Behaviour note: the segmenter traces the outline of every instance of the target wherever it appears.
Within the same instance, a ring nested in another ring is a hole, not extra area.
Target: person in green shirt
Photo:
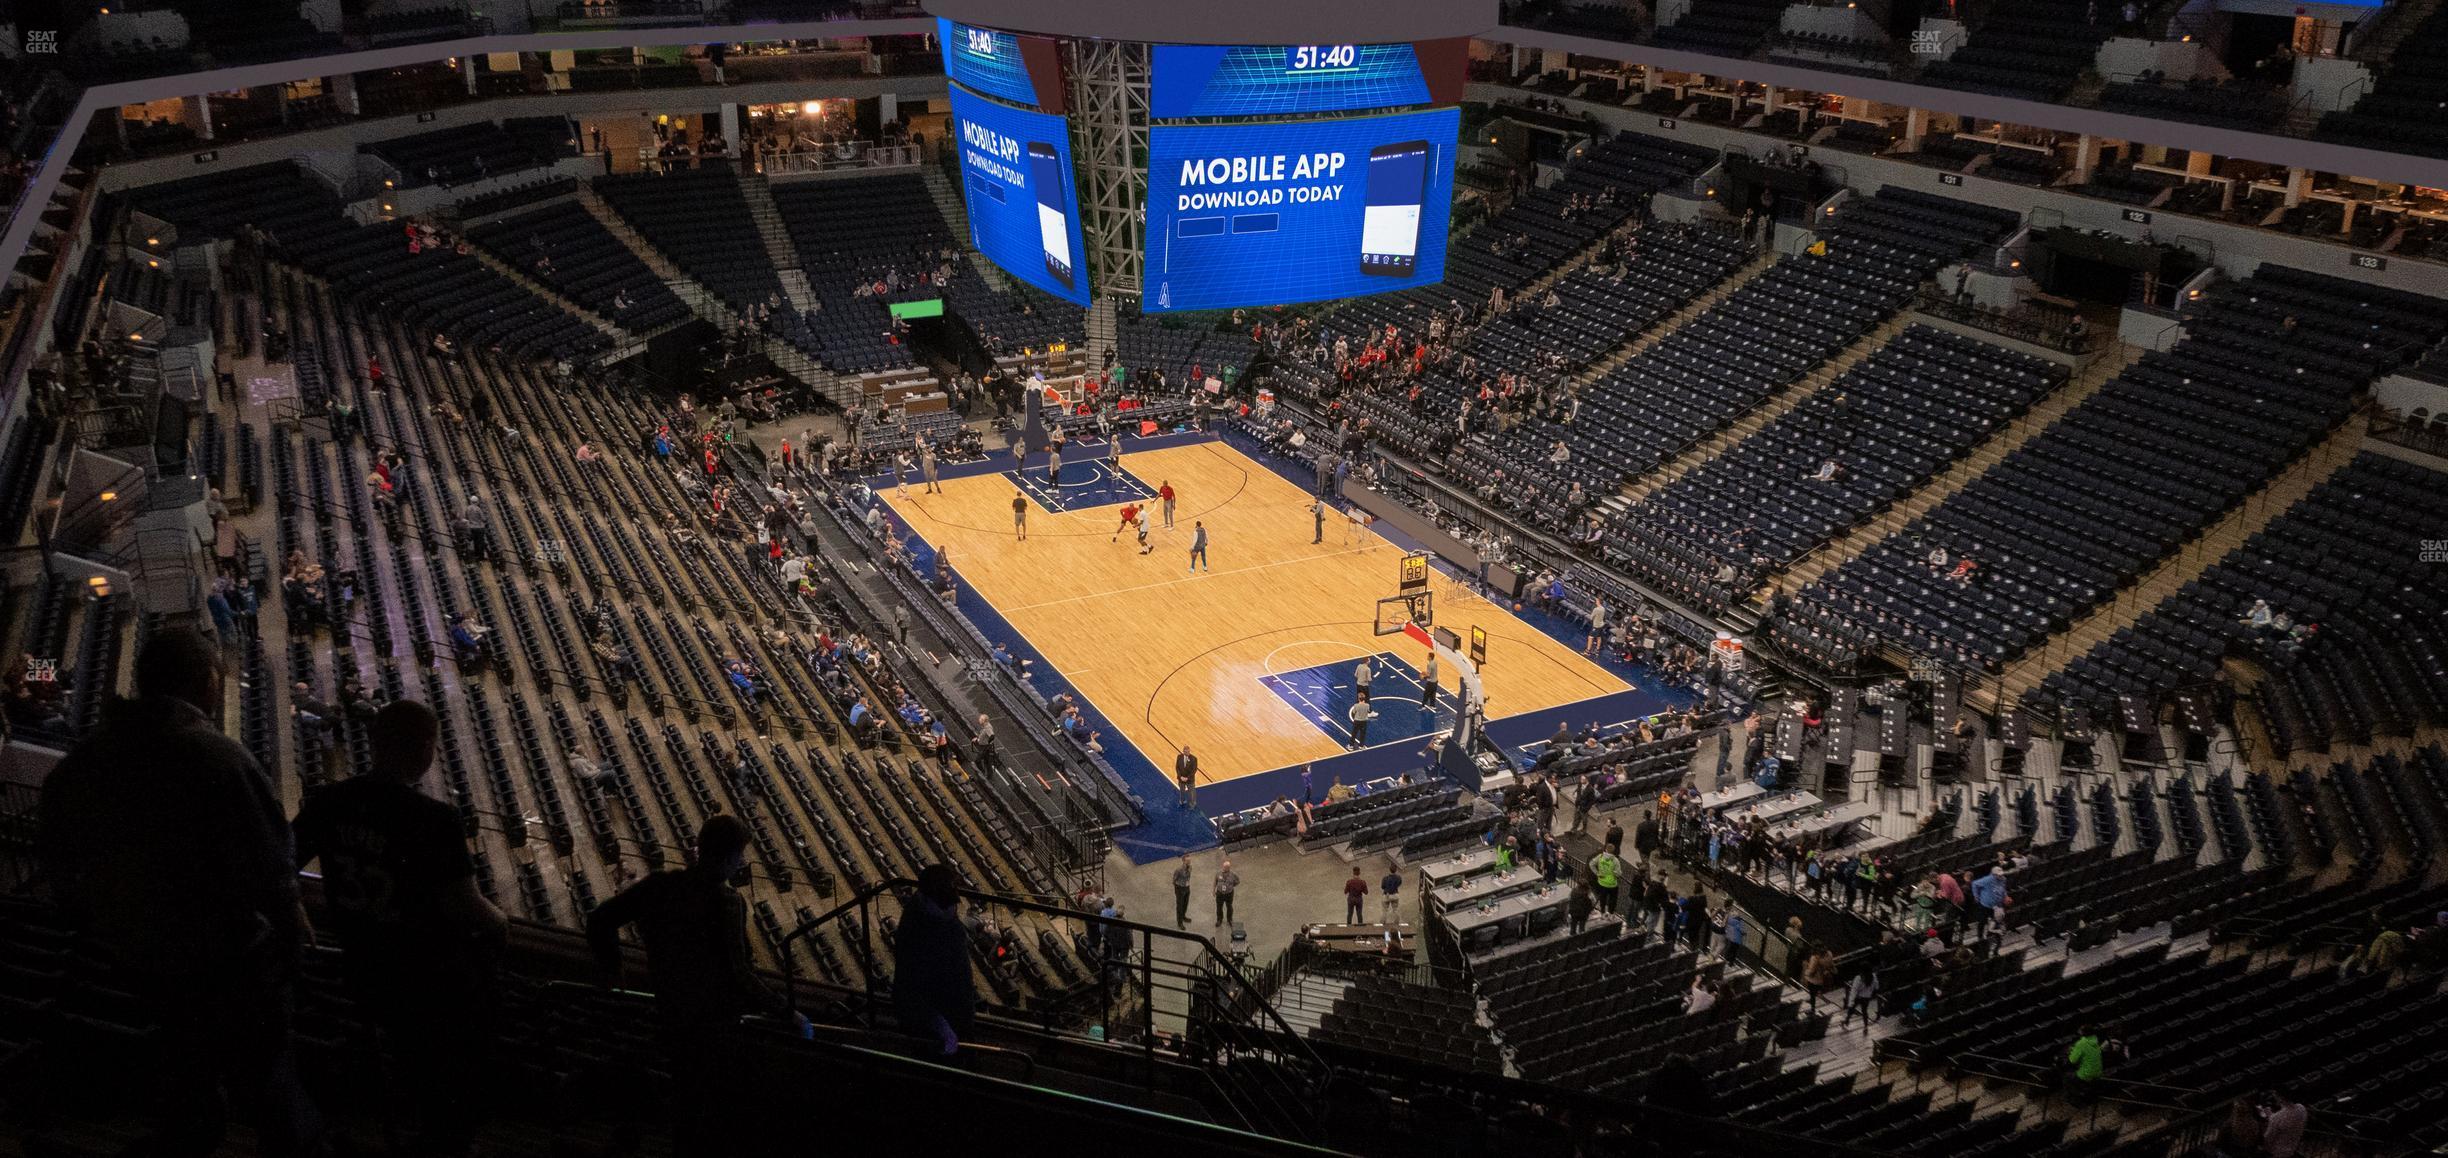
[[[1508,871],[1514,866],[1516,853],[1513,837],[1508,836],[1496,847],[1496,869],[1500,872]]]
[[[2079,1029],[2077,1038],[2068,1051],[2067,1058],[2074,1080],[2073,1088],[2078,1097],[2090,1097],[2104,1074],[2105,1058],[2101,1039],[2095,1027],[2086,1024]]]
[[[1595,887],[1595,901],[1599,911],[1608,914],[1616,912],[1621,863],[1616,855],[1602,847],[1598,854],[1590,860],[1590,865]]]

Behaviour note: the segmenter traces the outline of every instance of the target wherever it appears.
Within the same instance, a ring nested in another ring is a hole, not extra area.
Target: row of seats
[[[1778,26],[1789,0],[1694,0],[1673,24],[1658,29],[1652,39],[1655,45],[1738,58],[1750,57]]]
[[[2428,298],[2266,264],[2254,277],[2215,287],[2187,321],[2185,339],[2166,352],[2152,352],[2037,437],[1925,515],[1805,589],[1795,612],[1776,622],[1773,637],[1789,652],[1832,666],[1848,666],[1860,652],[1880,642],[1951,664],[1992,671],[2102,601],[2267,481],[2346,419],[2358,391],[2448,333],[2448,318]],[[1932,550],[1975,564],[1970,572],[1932,563]]]
[[[433,184],[449,186],[553,164],[558,158],[575,155],[576,131],[565,117],[518,118],[502,124],[484,121],[361,145],[359,149],[388,161],[399,171],[405,188]]]
[[[1851,370],[1754,434],[1622,513],[1603,549],[1608,560],[1697,606],[1722,609],[1807,552],[1850,530],[1927,483],[2065,381],[2063,365],[1945,331],[1915,325]],[[1718,581],[1727,566],[1735,571],[1732,583]],[[1818,477],[1829,463],[1837,469],[1833,478]]]
[[[2448,158],[2448,123],[2440,115],[2441,103],[2448,100],[2448,8],[2433,11],[2399,42],[2367,94],[2349,108],[2324,114],[2314,133],[2320,139],[2389,152]]]
[[[2177,592],[2043,682],[2044,693],[2101,709],[2117,696],[2155,699],[2170,690],[2209,684],[2231,656],[2259,663],[2271,674],[2261,685],[2262,714],[2281,750],[2324,749],[2334,740],[2360,740],[2448,722],[2448,606],[2422,577],[2420,554],[2429,529],[2448,521],[2448,495],[2436,472],[2376,453],[2365,453]],[[2272,623],[2258,626],[2251,621],[2257,601],[2271,610]]]
[[[508,263],[631,333],[642,333],[686,320],[692,313],[649,267],[576,201],[564,201],[471,229],[469,238]]]
[[[2100,46],[2114,29],[2103,7],[2092,0],[2032,0],[1998,7],[1971,30],[1967,41],[1950,56],[1921,69],[1921,80],[1930,84],[2038,101],[2051,101],[2062,97],[2093,64]]]
[[[1496,1044],[1476,1022],[1473,1001],[1467,993],[1423,985],[1391,977],[1362,973],[1352,976],[1350,988],[1340,995],[1310,1036],[1312,1041],[1419,1060],[1462,1072],[1500,1073],[1504,1062]]]
[[[1825,255],[1794,254],[1749,281],[1721,302],[1582,390],[1582,414],[1569,426],[1542,418],[1525,421],[1475,447],[1489,467],[1525,484],[1515,492],[1525,502],[1551,502],[1578,483],[1588,495],[1605,495],[1664,464],[1808,373],[1910,302],[1917,285],[1943,265],[2002,239],[2016,220],[2012,213],[1891,186],[1851,202],[1819,231]],[[1568,446],[1570,461],[1556,464],[1549,446],[1560,439]]]

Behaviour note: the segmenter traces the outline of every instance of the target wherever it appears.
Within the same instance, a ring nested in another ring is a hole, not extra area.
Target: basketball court
[[[1351,752],[1358,665],[1371,665],[1373,708],[1366,748],[1400,748],[1403,770],[1420,768],[1421,737],[1451,728],[1457,707],[1455,674],[1445,661],[1429,708],[1421,708],[1429,649],[1402,624],[1414,612],[1462,640],[1484,635],[1486,716],[1491,722],[1631,690],[1625,680],[1443,573],[1414,561],[1409,571],[1427,598],[1393,601],[1405,577],[1406,549],[1331,508],[1320,537],[1304,488],[1214,437],[1156,440],[1113,461],[1100,443],[1070,446],[1059,486],[1051,484],[1039,454],[1018,472],[1007,455],[941,484],[943,493],[882,491],[891,510],[917,538],[920,558],[948,549],[968,608],[972,596],[1013,634],[1013,644],[1043,661],[1032,682],[1043,693],[1069,685],[1091,708],[1110,756],[1128,744],[1164,775],[1183,746],[1199,756],[1202,789]],[[1147,554],[1119,524],[1125,502],[1149,503]],[[1189,571],[1189,545],[1197,522],[1209,533],[1209,569]],[[1175,526],[1167,528],[1151,494],[1168,483],[1179,495]],[[1027,503],[1027,539],[1013,532],[1014,495]]]

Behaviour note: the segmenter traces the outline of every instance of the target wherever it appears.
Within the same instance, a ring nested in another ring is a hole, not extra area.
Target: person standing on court
[[[1326,518],[1327,506],[1323,499],[1313,500],[1311,508],[1314,520],[1313,545],[1322,544],[1323,529]]]
[[[1582,653],[1587,656],[1595,657],[1606,633],[1608,610],[1602,597],[1594,597],[1589,617],[1589,629]]]
[[[1062,454],[1062,446],[1058,441],[1049,446],[1047,464],[1049,486],[1056,487],[1061,486]]]
[[[1352,748],[1358,749],[1367,747],[1367,737],[1369,722],[1376,717],[1369,700],[1364,695],[1353,703],[1349,713],[1352,736]]]
[[[1191,896],[1192,864],[1190,853],[1183,853],[1178,865],[1172,876],[1172,883],[1176,905],[1177,929],[1187,929],[1187,914]]]
[[[1160,483],[1159,494],[1162,507],[1163,525],[1170,530],[1174,525],[1176,493],[1167,480]]]
[[[1234,898],[1240,879],[1227,858],[1220,862],[1212,884],[1215,906],[1215,924],[1220,927],[1226,926],[1234,920]]]
[[[1175,775],[1180,808],[1196,808],[1197,771],[1199,761],[1187,746],[1181,748],[1176,758]]]
[[[938,464],[936,455],[931,443],[922,439],[919,443],[919,467],[925,483],[925,494],[942,494],[938,480]]]
[[[1023,493],[1017,491],[1012,502],[1016,539],[1023,541],[1027,538],[1026,520],[1028,501]]]
[[[1363,699],[1370,697],[1373,677],[1373,666],[1369,660],[1365,659],[1355,666],[1356,691],[1359,697]]]
[[[1433,648],[1428,651],[1423,676],[1420,706],[1423,713],[1433,713],[1438,688],[1439,674],[1439,657]]]
[[[1356,925],[1362,923],[1369,887],[1362,875],[1362,870],[1355,865],[1343,886],[1346,903],[1346,925]]]
[[[1204,570],[1208,568],[1207,550],[1208,540],[1202,521],[1194,521],[1194,535],[1190,550],[1190,571]]]
[[[435,1153],[464,1153],[473,1138],[485,1087],[495,989],[494,966],[507,931],[507,919],[476,887],[473,864],[456,809],[419,791],[437,749],[438,721],[428,706],[404,699],[382,707],[366,726],[374,754],[372,773],[324,788],[301,808],[292,826],[299,867],[321,860],[328,922],[344,948],[343,974],[350,993],[375,1022],[393,1067],[393,1093]]]

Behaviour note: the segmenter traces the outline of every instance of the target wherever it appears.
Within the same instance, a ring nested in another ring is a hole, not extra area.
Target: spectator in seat
[[[955,1055],[962,1037],[971,1033],[976,1000],[971,970],[967,930],[960,921],[957,879],[951,866],[937,862],[920,870],[916,891],[905,899],[894,939],[896,1012],[904,1032],[934,1042],[943,1056]]]
[[[252,1121],[259,1151],[279,1157],[312,1149],[315,1114],[297,1082],[291,1027],[291,984],[304,931],[288,828],[270,779],[243,747],[219,733],[211,716],[223,703],[219,652],[200,633],[178,627],[149,639],[134,665],[135,698],[110,704],[103,724],[60,761],[45,782],[38,807],[36,850],[64,919],[80,934],[80,950],[107,965],[111,987],[129,993],[153,1016],[157,1069],[140,1089],[154,1116],[149,1145],[161,1153],[206,1154],[219,1149],[229,1102]]]
[[[485,657],[485,640],[492,629],[476,621],[468,613],[460,612],[450,618],[449,637],[456,652],[458,661],[463,665],[481,664]]]
[[[759,1013],[778,1018],[805,1035],[811,1028],[782,995],[767,987],[754,970],[746,933],[747,906],[734,887],[746,878],[749,828],[738,816],[725,813],[708,817],[698,833],[696,862],[683,869],[654,872],[602,904],[588,917],[586,934],[606,985],[618,985],[623,970],[622,931],[635,924],[643,940],[657,1008],[660,1034],[674,1084],[674,1153],[682,1156],[742,1154],[752,1149],[730,1100],[736,1095],[740,1017]]]
[[[486,1083],[495,986],[493,970],[508,925],[502,913],[480,893],[456,809],[419,791],[436,751],[439,724],[431,709],[415,701],[397,701],[376,713],[369,726],[374,774],[341,781],[309,799],[292,824],[299,868],[321,860],[330,927],[344,948],[344,973],[352,995],[377,1025],[392,1061],[393,1087],[422,1136],[419,1153],[464,1154],[469,1149]]]

